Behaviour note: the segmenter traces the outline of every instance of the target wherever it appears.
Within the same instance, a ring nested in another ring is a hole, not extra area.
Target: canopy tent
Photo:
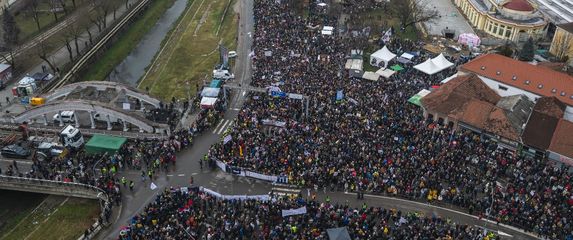
[[[400,57],[410,60],[414,57],[414,55],[406,52],[404,53],[400,56]]]
[[[107,153],[112,154],[118,151],[121,147],[127,140],[127,138],[111,136],[94,134],[91,138],[87,143],[85,147],[86,152],[90,154],[103,153]]]
[[[434,74],[450,67],[454,66],[454,64],[446,59],[443,55],[444,54],[441,54],[436,57],[432,59],[429,59],[422,63],[415,66],[413,67],[416,69],[425,73],[429,75],[433,75]]]
[[[395,71],[400,71],[405,69],[401,66],[397,64],[394,65],[389,68]]]
[[[220,92],[220,88],[208,87],[205,87],[201,93],[201,96],[204,97],[218,97],[218,96]]]
[[[213,81],[211,82],[209,87],[215,88],[219,88],[221,85],[222,81],[221,80],[213,79],[215,80],[211,80]]]
[[[376,74],[377,74],[387,79],[395,73],[396,72],[390,69],[382,69],[382,68],[377,71],[376,70]]]
[[[476,47],[480,45],[481,44],[481,40],[480,37],[472,33],[463,33],[458,36],[458,43],[470,46],[471,47]]]
[[[352,69],[350,69],[349,72],[349,77],[352,78],[362,78],[362,77],[364,73],[362,70]]]
[[[379,75],[374,72],[367,71],[363,74],[362,78],[368,80],[374,81],[378,81],[380,76],[381,75]]]
[[[217,102],[217,98],[209,97],[203,97],[201,100],[200,106],[204,109],[213,108],[216,102]]]
[[[386,68],[388,64],[389,61],[393,60],[396,56],[397,55],[391,52],[390,52],[386,46],[379,50],[370,55],[370,64],[373,66],[381,67]]]
[[[341,227],[337,228],[333,228],[327,229],[327,233],[330,240],[351,240],[351,238],[346,227]]]
[[[430,91],[425,89],[423,89],[420,91],[409,99],[408,98],[408,102],[421,107],[421,99],[430,93]]]
[[[361,59],[349,59],[346,61],[345,68],[346,69],[353,69],[362,70],[363,68],[363,60]]]

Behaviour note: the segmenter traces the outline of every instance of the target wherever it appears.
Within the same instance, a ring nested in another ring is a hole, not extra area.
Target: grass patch
[[[24,9],[15,14],[16,23],[20,30],[18,37],[19,42],[21,43],[35,36],[46,29],[57,23],[56,22],[53,13],[50,12],[50,5],[48,1],[39,1],[38,8],[38,12],[40,27],[39,31],[31,11]],[[66,8],[69,15],[74,11],[73,6],[71,0],[65,0]],[[57,12],[58,21],[62,21],[66,15],[63,11],[58,13]],[[84,1],[76,1],[77,6],[78,8],[83,7],[82,5]]]
[[[162,0],[160,1],[153,1],[149,7],[145,11],[144,15],[137,19],[135,23],[130,26],[119,38],[113,45],[113,46],[106,51],[104,55],[93,64],[82,78],[89,81],[97,81],[106,79],[110,72],[127,57],[132,50],[136,47],[139,42],[151,29],[161,17],[173,4],[175,0]]]
[[[359,27],[371,27],[371,36],[380,37],[390,26],[394,27],[396,35],[403,39],[418,40],[418,30],[414,26],[410,26],[405,29],[405,31],[400,31],[400,26],[399,19],[392,16],[391,9],[385,10],[383,8],[379,8],[360,13],[359,17],[353,16],[350,21],[351,25]]]
[[[85,229],[92,225],[100,212],[99,203],[95,200],[91,200],[75,198],[70,198],[62,205],[66,198],[58,196],[49,196],[35,211],[28,214],[17,222],[9,231],[7,235],[2,236],[0,239],[4,240],[19,239],[39,240],[60,239],[76,239],[84,233]]]
[[[149,88],[151,94],[168,100],[173,97],[186,99],[188,91],[196,92],[196,84],[201,82],[206,75],[210,77],[212,69],[219,61],[218,47],[219,41],[230,50],[235,50],[236,46],[237,27],[238,19],[232,7],[238,0],[195,0],[189,7],[188,11],[180,21],[182,31],[172,31],[172,38],[161,54],[157,55],[154,64],[149,67],[147,75],[141,81],[139,88],[144,89]],[[222,15],[230,1],[230,5],[217,36],[216,34]],[[200,20],[205,16],[204,23]]]

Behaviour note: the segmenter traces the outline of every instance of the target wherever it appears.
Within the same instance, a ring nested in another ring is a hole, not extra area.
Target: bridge
[[[97,199],[106,202],[109,200],[107,194],[101,189],[90,185],[78,183],[68,183],[64,182],[47,180],[17,177],[0,175],[0,189],[18,191],[48,194],[91,199]]]
[[[61,87],[45,94],[42,97],[46,99],[47,102],[56,100],[57,99],[68,96],[70,93],[80,91],[83,89],[90,87],[97,89],[99,91],[104,91],[108,89],[115,89],[116,92],[121,92],[130,97],[136,98],[143,102],[145,102],[159,109],[161,101],[141,91],[131,87],[121,84],[115,82],[101,81],[86,81],[84,82],[80,82],[67,85]],[[116,101],[119,96],[119,95],[115,99]]]
[[[169,135],[169,126],[166,124],[161,124],[150,121],[141,116],[127,112],[97,101],[79,100],[63,100],[61,101],[55,101],[44,104],[17,115],[13,118],[13,122],[18,123],[22,123],[39,117],[43,117],[45,125],[48,125],[48,119],[47,114],[56,112],[60,113],[63,111],[85,111],[90,113],[91,129],[95,128],[95,122],[94,117],[95,113],[99,113],[105,115],[107,119],[108,130],[112,130],[110,116],[114,116],[114,117],[122,120],[124,132],[128,130],[127,123],[137,126],[140,130],[149,133],[164,133],[165,130]],[[74,114],[76,127],[79,127],[79,121],[76,113]],[[60,126],[64,125],[62,120],[60,117]]]

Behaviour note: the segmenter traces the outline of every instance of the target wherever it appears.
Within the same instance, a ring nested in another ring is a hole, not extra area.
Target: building
[[[539,11],[543,13],[543,15],[547,17],[550,22],[557,25],[566,23],[573,22],[573,0],[532,0],[538,7]]]
[[[573,22],[569,23],[557,25],[557,27],[550,46],[549,52],[554,56],[560,59],[567,57],[569,60],[572,59],[573,53]]]
[[[490,139],[497,142],[501,146],[509,149],[516,150],[521,143],[521,134],[534,105],[525,95],[519,95],[502,97],[488,87],[476,74],[469,74],[456,77],[421,99],[421,104],[426,118],[434,120],[441,124],[448,125],[456,129],[460,128],[467,129],[480,134],[486,139]]]
[[[544,38],[546,29],[547,22],[543,16],[532,3],[526,0],[454,0],[454,2],[461,10],[473,27],[495,37],[510,40],[516,42],[521,42],[526,41],[530,36],[535,39]]]
[[[566,105],[563,118],[573,122],[573,77],[561,72],[553,70],[549,68],[535,65],[496,54],[485,54],[461,66],[458,75],[473,73],[479,76],[480,79],[498,94],[503,97],[517,95],[526,95],[531,101],[535,102],[542,97],[554,97]]]
[[[12,78],[12,69],[11,65],[5,64],[1,64],[0,62],[0,86],[4,84]]]

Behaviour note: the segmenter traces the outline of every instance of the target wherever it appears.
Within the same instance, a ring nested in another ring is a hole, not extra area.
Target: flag
[[[154,190],[158,188],[157,185],[156,185],[152,182],[151,181],[150,188],[152,190]]]
[[[338,90],[336,94],[336,101],[342,100],[344,96],[343,90]]]
[[[239,151],[241,158],[243,155],[243,150],[241,145],[239,145]]]
[[[227,143],[231,140],[232,140],[232,137],[230,134],[226,136],[223,141],[225,145]]]
[[[389,41],[391,36],[392,36],[392,32],[391,30],[393,29],[389,28],[383,35],[382,38],[381,38],[384,43],[385,43]]]

